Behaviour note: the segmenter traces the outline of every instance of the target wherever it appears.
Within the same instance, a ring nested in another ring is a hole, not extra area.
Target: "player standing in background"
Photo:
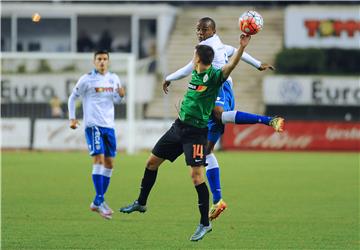
[[[204,45],[200,45],[196,46],[195,53],[193,61],[195,70],[192,73],[192,78],[189,84],[180,108],[179,117],[173,124],[171,128],[162,136],[153,148],[152,153],[147,161],[145,170],[141,185],[140,193],[138,198],[134,203],[120,209],[120,212],[127,213],[131,213],[135,211],[145,212],[147,199],[156,179],[158,168],[166,159],[172,162],[183,153],[185,154],[186,165],[191,166],[191,177],[198,195],[198,204],[201,217],[200,223],[195,232],[190,239],[192,241],[197,241],[203,238],[206,234],[212,230],[208,215],[209,209],[209,192],[204,177],[204,169],[206,158],[204,154],[204,150],[206,146],[208,129],[207,124],[215,104],[215,101],[222,83],[226,80],[239,61],[241,56],[251,37],[249,36],[241,35],[240,46],[228,64],[224,65],[221,69],[215,69],[211,64],[214,57],[214,51],[210,46]]]
[[[261,123],[273,127],[278,132],[283,132],[284,119],[280,117],[270,117],[247,113],[239,111],[234,111],[235,103],[232,87],[233,84],[230,76],[220,90],[216,101],[212,116],[208,124],[209,131],[208,134],[208,141],[206,153],[207,154],[206,161],[207,165],[206,172],[211,191],[213,195],[213,204],[209,214],[210,220],[216,219],[219,215],[227,206],[222,198],[220,182],[220,172],[218,162],[213,152],[214,146],[224,132],[224,124],[228,123],[243,124],[250,124]],[[223,44],[216,32],[216,25],[214,20],[208,17],[204,17],[199,20],[196,27],[196,33],[200,44],[208,45],[214,49],[215,55],[212,64],[215,68],[220,68],[227,63],[229,57],[233,56],[236,50],[233,46]],[[168,87],[172,81],[184,78],[190,74],[193,66],[192,60],[187,65],[166,77],[163,86],[164,93],[168,93]],[[268,69],[275,70],[272,65],[258,61],[245,52],[244,52],[241,59],[261,71]]]
[[[86,141],[87,141],[89,152],[93,159],[93,165],[92,178],[96,193],[96,195],[90,206],[91,210],[97,212],[103,217],[111,220],[113,211],[106,203],[104,197],[109,185],[114,162],[113,159],[116,154],[116,139],[114,127],[114,103],[119,103],[125,95],[125,91],[120,82],[119,77],[115,74],[108,71],[109,63],[109,55],[107,51],[97,51],[94,55],[94,61],[95,69],[89,73],[84,75],[79,79],[70,96],[68,101],[68,105],[70,124],[70,128],[76,129],[79,123],[75,114],[75,102],[77,98],[82,97]]]

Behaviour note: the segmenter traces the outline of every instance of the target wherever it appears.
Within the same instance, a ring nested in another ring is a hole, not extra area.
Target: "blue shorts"
[[[89,154],[92,156],[102,154],[106,157],[115,157],[116,153],[116,141],[115,130],[111,128],[107,128],[95,126],[91,127],[86,127],[85,131],[85,135],[88,146]]]
[[[219,89],[219,93],[217,98],[215,102],[215,106],[218,106],[223,107],[224,111],[230,111],[234,110],[235,106],[235,101],[231,85],[231,84],[228,80],[223,83],[223,84],[221,88]],[[208,124],[208,141],[210,141],[214,143],[216,143],[224,132],[224,125],[219,121],[218,121],[212,116],[209,121]]]

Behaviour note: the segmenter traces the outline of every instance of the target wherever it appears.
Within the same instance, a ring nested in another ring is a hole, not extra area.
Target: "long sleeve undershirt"
[[[193,61],[190,61],[188,64],[173,73],[169,75],[164,79],[167,81],[173,81],[178,80],[184,78],[189,75],[190,75],[194,67],[193,65]],[[247,63],[258,69],[261,65],[261,62],[256,59],[249,54],[245,52],[244,51],[241,60],[242,60]],[[225,45],[229,57],[230,57],[238,50],[231,46],[227,45]]]

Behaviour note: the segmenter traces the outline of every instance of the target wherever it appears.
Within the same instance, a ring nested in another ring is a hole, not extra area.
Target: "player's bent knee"
[[[146,163],[146,167],[150,170],[157,170],[161,164],[164,160],[164,159],[158,157],[152,154],[151,155],[149,158]]]
[[[204,182],[204,178],[199,176],[194,177],[192,179],[193,183],[195,186],[199,185]]]
[[[93,162],[94,164],[98,164],[103,165],[105,163],[104,156],[103,154],[98,154],[100,155],[94,155],[93,158]]]
[[[111,158],[107,157],[106,159],[105,157],[104,164],[105,168],[112,169],[113,167],[113,158]]]
[[[110,169],[112,169],[114,167],[114,163],[112,162],[114,162],[111,158],[111,160],[105,158],[105,160],[104,167]]]
[[[203,167],[192,167],[191,176],[192,180],[194,185],[196,186],[204,182],[204,174]]]

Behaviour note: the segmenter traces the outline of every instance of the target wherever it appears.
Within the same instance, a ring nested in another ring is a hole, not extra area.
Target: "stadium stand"
[[[221,38],[224,43],[229,44],[236,47],[238,43],[238,36],[240,32],[237,25],[237,21],[240,14],[249,9],[257,9],[265,19],[264,28],[260,33],[253,37],[252,43],[246,51],[263,62],[273,63],[276,53],[283,47],[283,21],[284,13],[283,8],[264,9],[251,6],[231,7],[201,7],[183,8],[179,11],[173,32],[170,37],[166,57],[168,68],[167,73],[173,72],[186,64],[192,58],[194,46],[198,43],[195,34],[195,25],[198,19],[205,16],[210,16],[217,22],[217,33]],[[239,68],[232,74],[234,82],[234,92],[236,99],[236,108],[249,112],[258,113],[263,113],[264,109],[261,84],[263,77],[271,72],[261,72],[254,69],[245,63],[242,63]],[[176,82],[172,84],[169,95],[169,103],[164,103],[163,98],[161,78],[156,86],[154,101],[149,104],[146,116],[151,117],[163,117],[163,111],[169,109],[169,117],[176,117],[177,114],[174,106],[178,104],[182,97],[185,89],[188,78]],[[167,105],[170,107],[163,107]]]

